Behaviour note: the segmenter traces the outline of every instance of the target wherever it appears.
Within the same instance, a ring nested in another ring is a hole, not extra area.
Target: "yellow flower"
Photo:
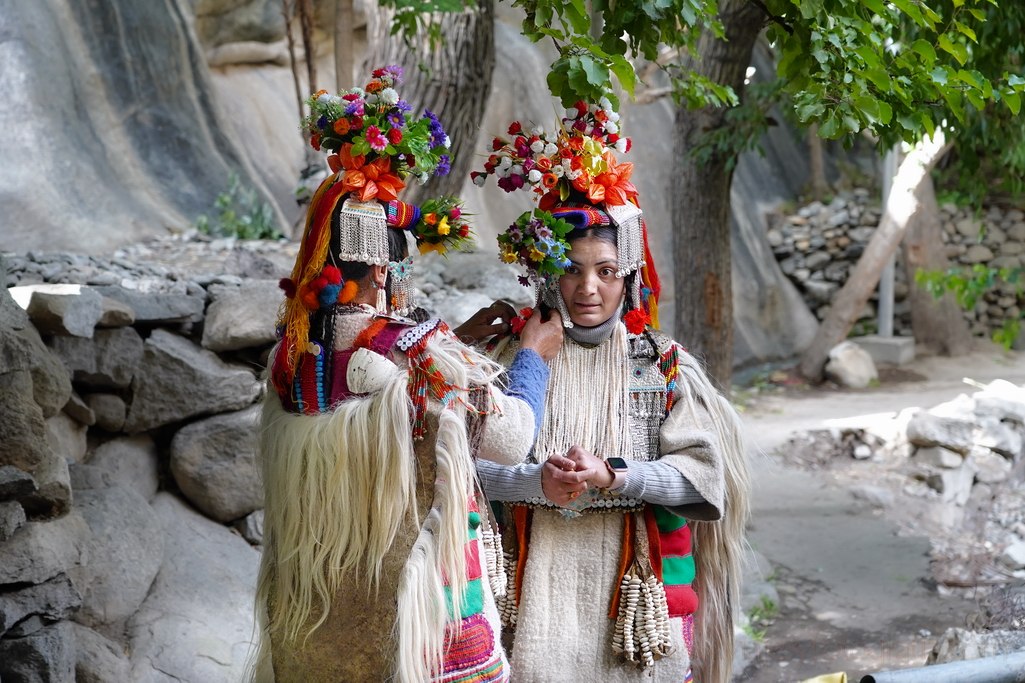
[[[436,252],[443,255],[447,250],[444,244],[440,243],[425,242],[420,243],[418,247],[420,254],[424,255],[431,252]]]
[[[438,224],[437,231],[439,235],[447,235],[450,231],[450,227],[448,223],[448,216],[443,216],[441,220]]]
[[[539,262],[545,258],[545,254],[539,250],[535,247],[531,247],[529,258],[534,261]]]
[[[510,251],[504,251],[500,254],[500,258],[502,262],[511,264],[517,262],[517,257],[515,253]]]
[[[583,143],[583,147],[584,157],[583,161],[584,169],[593,177],[602,174],[606,169],[606,165],[603,156],[604,151],[602,143],[593,138],[589,137]]]

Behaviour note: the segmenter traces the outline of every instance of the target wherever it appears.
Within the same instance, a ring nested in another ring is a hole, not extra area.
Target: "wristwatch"
[[[622,488],[625,484],[626,477],[628,470],[628,466],[627,461],[623,458],[614,456],[606,458],[605,463],[608,470],[613,476],[612,484],[605,490],[609,492],[613,492]]]

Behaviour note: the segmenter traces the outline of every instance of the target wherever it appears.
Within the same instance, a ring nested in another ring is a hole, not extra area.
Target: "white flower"
[[[425,184],[429,178],[429,173],[423,172],[417,175],[417,180],[420,185]]]
[[[340,105],[342,101],[341,97],[337,96],[338,95],[334,95],[330,97],[330,104],[335,105]]]
[[[561,178],[564,174],[564,167],[560,164],[552,166],[551,172],[557,177]]]
[[[324,93],[317,98],[317,102],[325,106],[331,104],[331,97],[328,93]]]
[[[558,147],[550,142],[545,145],[544,150],[544,154],[548,156],[554,156],[558,151]]]
[[[524,171],[522,165],[516,163],[510,170],[511,174],[518,175],[523,175]]]
[[[506,166],[500,166],[496,168],[496,175],[500,178],[504,178],[509,176],[511,172],[510,168]]]
[[[618,122],[620,120],[620,116],[617,112],[613,111],[609,112],[608,113],[608,119],[614,122]]]
[[[527,179],[531,184],[535,184],[541,181],[542,175],[540,171],[536,169],[532,169],[528,174]]]
[[[485,185],[487,177],[486,175],[475,175],[472,180],[474,184],[479,187],[483,187]]]
[[[530,146],[531,151],[535,153],[535,154],[539,154],[543,151],[545,147],[545,143],[540,140],[535,140],[537,141],[532,142]]]
[[[531,136],[539,136],[543,135],[545,131],[542,127],[538,126],[534,126],[531,130]]]
[[[575,107],[573,108],[569,108],[565,110],[565,119],[575,120],[578,115],[578,111]]]
[[[605,123],[604,127],[606,132],[609,134],[617,134],[619,131],[618,125],[610,121]]]
[[[626,153],[627,138],[620,138],[615,144],[615,149],[621,153]]]
[[[610,101],[604,96],[599,99],[598,104],[600,108],[607,111],[612,110],[612,106]]]
[[[577,179],[581,175],[582,171],[575,170],[571,169],[567,169],[565,172],[566,177],[571,181]]]
[[[502,169],[509,169],[512,165],[512,159],[508,156],[501,156],[499,163],[497,168]]]
[[[442,147],[446,148],[450,148],[451,146],[451,142],[449,136],[446,134],[442,142]]]
[[[380,101],[390,105],[395,105],[398,101],[399,97],[397,92],[392,88],[386,88],[380,91],[379,96]]]

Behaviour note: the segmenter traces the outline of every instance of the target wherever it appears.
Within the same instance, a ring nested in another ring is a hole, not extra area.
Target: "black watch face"
[[[627,468],[627,463],[625,459],[620,457],[607,457],[607,463],[610,468],[615,471],[625,471]]]

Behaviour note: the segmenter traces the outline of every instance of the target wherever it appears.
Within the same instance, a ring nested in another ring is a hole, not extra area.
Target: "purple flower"
[[[400,111],[394,108],[386,117],[386,119],[392,128],[402,128],[406,123],[404,114]]]
[[[322,115],[317,121],[316,124],[318,128],[323,129],[327,126],[328,120],[326,116]]]
[[[529,287],[530,285],[530,281],[528,277],[522,275],[517,277],[518,283],[525,287]]]
[[[451,169],[450,163],[450,159],[448,155],[441,155],[436,169],[436,173],[441,176],[447,175]]]
[[[522,165],[525,172],[528,172],[534,168],[535,164],[534,160],[532,158],[528,158],[523,161]]]
[[[395,106],[400,112],[408,112],[412,110],[412,106],[404,100],[399,99]]]
[[[503,178],[499,178],[497,182],[498,187],[502,189],[507,192],[512,192],[517,189],[512,180],[513,176],[508,176]]]
[[[523,237],[522,231],[517,227],[513,226],[506,232],[513,243],[517,243],[521,241]]]
[[[383,68],[384,72],[391,74],[397,85],[403,77],[403,67],[399,65],[388,65]]]
[[[552,237],[552,233],[550,229],[545,225],[541,224],[535,228],[535,236],[540,239],[544,240],[548,240]]]
[[[345,113],[348,116],[364,116],[364,103],[361,99],[356,101],[352,102],[346,106]]]
[[[429,131],[430,129],[430,140],[431,148],[435,148],[443,145],[447,136],[437,116],[429,110],[424,110],[424,116],[430,120]]]

